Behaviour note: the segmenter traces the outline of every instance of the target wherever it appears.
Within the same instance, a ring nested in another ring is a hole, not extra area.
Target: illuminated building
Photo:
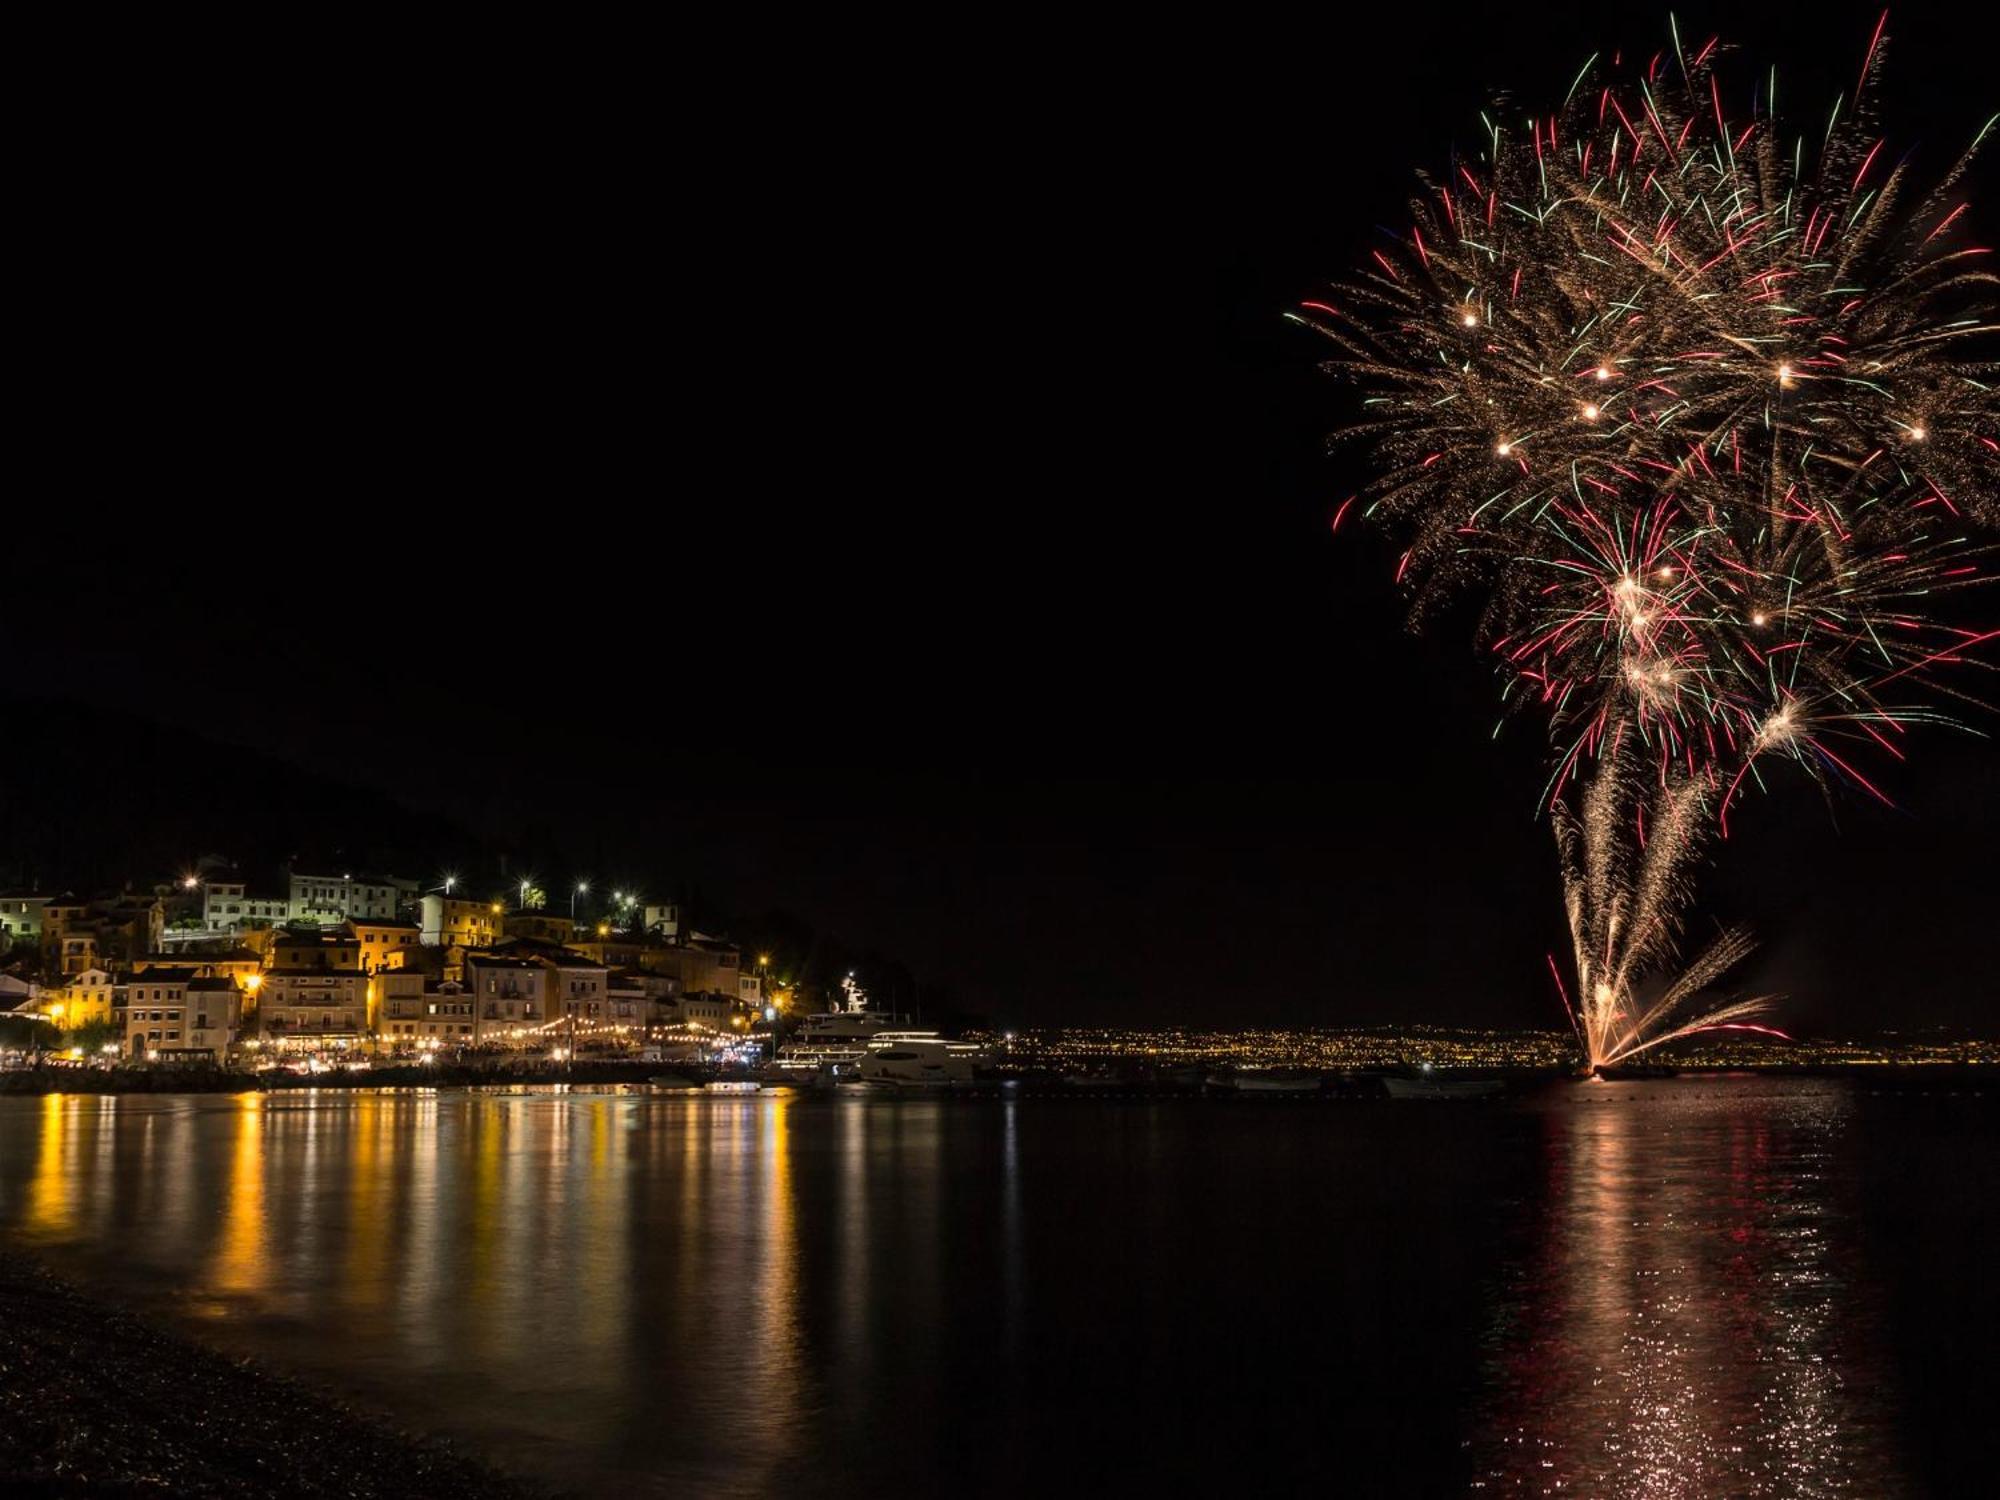
[[[240,934],[244,931],[270,927],[289,918],[289,901],[285,896],[250,894],[246,882],[230,877],[211,879],[204,883],[202,914],[203,926],[208,933]]]
[[[186,988],[193,971],[158,969],[149,973],[144,984],[118,985],[114,991],[117,1013],[123,1021],[127,1054],[137,1060],[149,1060],[149,1054],[155,1057],[163,1046],[179,1047],[183,1041]]]
[[[579,1020],[598,1021],[606,1017],[609,971],[603,963],[566,949],[559,949],[539,956],[540,961],[551,970],[552,1018],[572,1017]]]
[[[465,988],[471,992],[474,1006],[474,1037],[479,1040],[497,1039],[525,1027],[539,1027],[551,1018],[550,993],[553,969],[533,959],[511,957],[490,950],[465,954]]]
[[[498,903],[453,896],[438,891],[423,894],[420,903],[420,940],[424,945],[463,948],[487,948],[502,936],[501,913]]]
[[[393,919],[351,919],[343,925],[342,934],[359,944],[359,963],[365,972],[374,973],[382,970],[403,968],[409,950],[418,945],[419,929],[415,922]]]
[[[388,920],[397,916],[404,884],[382,876],[317,875],[294,872],[289,877],[288,919],[295,922],[311,922],[323,926],[337,926],[351,919]]]
[[[541,943],[560,945],[568,942],[576,926],[573,918],[544,909],[532,910],[519,910],[506,914],[502,919],[502,932],[505,937],[524,939]]]
[[[195,950],[177,953],[149,954],[134,960],[129,971],[134,977],[156,967],[189,967],[200,977],[222,977],[234,980],[240,985],[251,977],[260,973],[264,966],[263,956],[248,947],[210,952]]]
[[[304,969],[363,970],[362,943],[358,938],[344,933],[322,933],[310,936],[293,933],[278,934],[272,940],[271,963],[274,968]]]
[[[0,936],[38,941],[42,932],[44,907],[49,897],[25,891],[0,892]]]
[[[220,1062],[235,1044],[241,1023],[243,994],[234,978],[222,976],[196,976],[186,987],[186,1009],[183,1051],[188,1057]]]
[[[323,1042],[332,1040],[357,1041],[367,1034],[369,980],[358,968],[304,967],[279,966],[265,971],[258,994],[259,1029],[267,1042]]]
[[[73,1030],[86,1025],[109,1023],[113,1019],[115,988],[111,974],[100,966],[69,976],[61,986],[44,992],[43,1011],[65,1030]]]

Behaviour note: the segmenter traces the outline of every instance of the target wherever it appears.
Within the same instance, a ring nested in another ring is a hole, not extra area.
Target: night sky
[[[493,89],[496,119],[377,117],[275,142],[217,114],[200,171],[141,141],[105,186],[133,204],[126,236],[74,245],[90,289],[43,393],[60,453],[8,523],[9,688],[65,697],[109,733],[136,717],[259,748],[460,821],[501,845],[530,822],[552,830],[583,872],[660,868],[746,915],[774,906],[893,954],[998,1021],[1561,1025],[1542,957],[1565,946],[1536,723],[1496,725],[1497,686],[1473,648],[1470,612],[1406,632],[1386,539],[1327,526],[1357,476],[1323,447],[1350,398],[1314,369],[1322,348],[1279,314],[1360,260],[1496,88],[1552,102],[1594,47],[1666,45],[1665,10],[1556,5],[1459,24],[1433,7],[1389,8],[1363,32],[1336,7],[1263,30],[1007,39],[964,67],[825,74],[730,60],[739,107],[663,119],[630,76],[573,113]],[[1795,773],[1741,813],[1693,920],[1748,919],[1766,944],[1746,979],[1790,992],[1781,1016],[1804,1031],[1995,1024],[2000,749],[1938,731],[1884,781],[1903,811],[1821,795]],[[1909,5],[1892,15],[1887,114],[1893,144],[1938,173],[1997,105],[1989,47],[1956,7]],[[1789,118],[1817,120],[1859,67],[1874,9],[1682,7],[1684,37],[1725,25],[1750,69],[1776,59]]]

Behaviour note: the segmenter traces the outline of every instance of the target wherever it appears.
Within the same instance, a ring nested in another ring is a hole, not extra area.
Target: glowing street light
[[[572,920],[576,914],[577,897],[588,892],[588,882],[580,880],[575,883],[572,896]]]

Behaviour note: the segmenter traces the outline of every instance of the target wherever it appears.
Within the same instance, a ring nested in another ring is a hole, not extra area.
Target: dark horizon
[[[1377,16],[1366,48],[1332,20],[1223,44],[1201,89],[1175,93],[1175,38],[1092,95],[1072,78],[1025,139],[917,82],[898,105],[944,115],[964,136],[954,171],[890,156],[891,104],[858,104],[839,142],[804,140],[764,195],[697,159],[677,169],[683,277],[625,188],[630,145],[565,175],[541,158],[434,197],[413,168],[364,185],[333,172],[341,141],[317,142],[253,213],[221,187],[183,186],[157,201],[159,260],[87,316],[130,357],[102,366],[79,339],[53,380],[68,481],[29,504],[7,570],[11,691],[72,701],[77,758],[136,722],[255,749],[460,825],[499,848],[559,848],[563,878],[657,871],[747,921],[774,907],[901,960],[971,1009],[1021,1023],[1562,1025],[1542,955],[1566,949],[1536,723],[1507,723],[1464,611],[1409,634],[1386,539],[1328,521],[1355,483],[1350,460],[1323,453],[1346,399],[1284,310],[1351,267],[1499,87],[1523,101],[1556,96],[1596,45],[1666,46],[1666,20],[1565,6],[1466,48],[1435,48],[1429,13]],[[1989,1024],[2000,941],[1992,916],[2000,801],[1991,741],[1931,731],[1883,780],[1899,811],[1820,793],[1796,774],[1745,806],[1702,880],[1693,922],[1748,921],[1763,943],[1740,984],[1786,992],[1780,1023],[1806,1033]],[[1943,6],[1896,9],[1883,116],[1892,143],[1935,176],[1990,113],[1989,54]],[[1744,76],[1778,61],[1795,121],[1817,119],[1860,62],[1877,10],[1844,3],[1797,24],[1709,5],[1681,12],[1683,36],[1723,26]],[[156,506],[79,548],[72,507]],[[509,215],[515,190],[563,220],[562,232]]]

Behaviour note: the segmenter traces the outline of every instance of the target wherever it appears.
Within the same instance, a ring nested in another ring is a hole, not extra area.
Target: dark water
[[[208,1339],[297,1369],[415,1427],[449,1432],[508,1464],[584,1493],[722,1494],[1131,1489],[1222,1493],[1951,1496],[1990,1493],[2000,1251],[2000,1096],[1876,1093],[1840,1084],[1732,1078],[1558,1087],[1514,1103],[983,1102],[868,1098],[354,1094],[0,1101],[0,1224],[82,1279],[196,1323]]]

